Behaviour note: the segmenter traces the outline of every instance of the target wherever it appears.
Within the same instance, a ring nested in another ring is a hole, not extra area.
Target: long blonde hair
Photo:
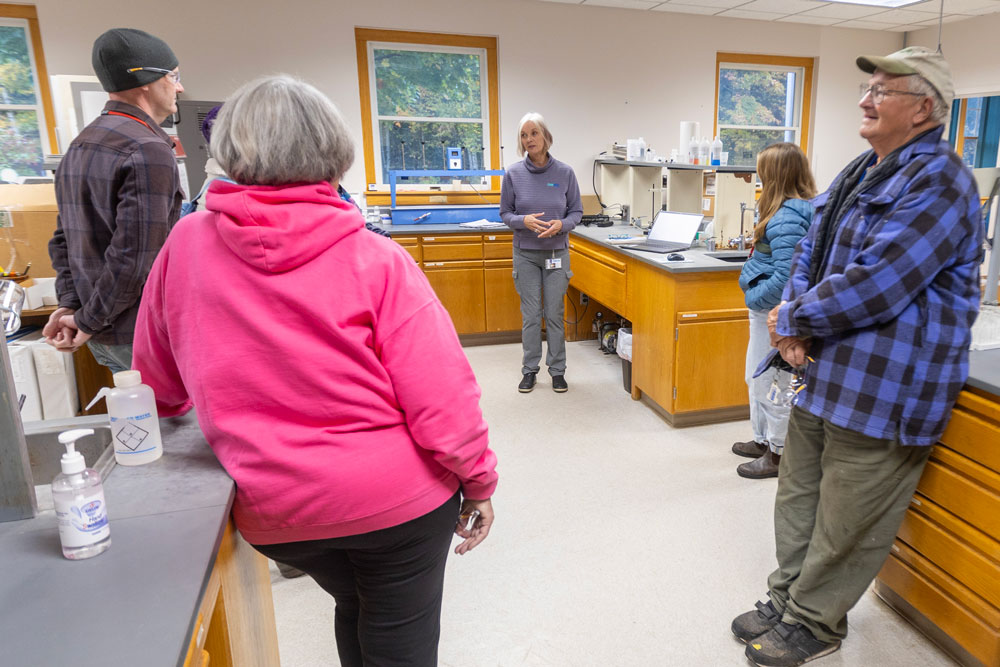
[[[759,153],[757,163],[757,172],[762,182],[762,191],[757,206],[759,221],[754,230],[753,239],[754,243],[763,238],[768,222],[787,199],[810,199],[816,195],[816,186],[805,154],[797,145],[785,142],[769,145]]]

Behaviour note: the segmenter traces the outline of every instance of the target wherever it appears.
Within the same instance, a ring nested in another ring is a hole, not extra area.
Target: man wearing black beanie
[[[110,98],[101,114],[74,139],[56,171],[55,188],[59,212],[56,231],[49,244],[49,254],[57,274],[56,289],[60,304],[42,331],[50,344],[69,353],[87,343],[98,362],[115,372],[130,368],[134,328],[142,291],[148,272],[171,227],[178,220],[183,194],[172,143],[159,124],[176,111],[177,94],[183,92],[176,55],[164,41],[139,29],[117,28],[104,33],[93,43],[92,66]]]

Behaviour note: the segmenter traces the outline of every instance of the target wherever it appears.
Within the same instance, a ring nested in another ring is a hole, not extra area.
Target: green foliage
[[[483,169],[483,123],[448,123],[380,121],[379,132],[381,140],[382,172],[383,183],[388,183],[388,169],[446,169],[445,148],[457,147],[466,149],[462,154],[465,169]],[[411,183],[419,182],[438,183],[449,179],[429,178],[407,181]]]
[[[25,33],[23,28],[8,26],[0,26],[0,104],[35,104],[34,78],[32,74]]]
[[[748,70],[721,68],[719,86],[719,124],[731,125],[786,126],[794,124],[794,119],[785,117],[786,94],[789,83],[788,73],[783,71]]]
[[[480,56],[475,54],[449,53],[424,51],[376,49],[374,55],[378,116],[481,118]]]
[[[723,143],[723,150],[729,153],[729,159],[728,164],[732,166],[756,166],[757,154],[768,145],[786,140],[785,130],[758,130],[723,128],[720,132],[720,138]],[[787,139],[794,142],[794,136]]]
[[[0,111],[0,169],[13,168],[20,176],[41,175],[42,147],[37,116],[34,111]]]

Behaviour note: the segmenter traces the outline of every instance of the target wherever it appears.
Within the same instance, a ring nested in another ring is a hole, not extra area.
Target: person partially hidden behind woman
[[[204,436],[237,486],[233,517],[242,536],[262,554],[306,572],[336,600],[335,633],[341,665],[436,665],[445,564],[453,532],[465,539],[454,550],[462,555],[486,539],[494,518],[490,499],[497,483],[496,460],[478,403],[481,393],[450,319],[423,274],[403,248],[387,238],[367,232],[357,208],[337,195],[338,182],[354,160],[350,135],[334,105],[314,87],[288,76],[271,76],[243,85],[224,105],[212,130],[211,153],[234,182],[216,179],[206,194],[206,210],[184,217],[168,238],[146,282],[135,335],[134,366],[155,391],[161,416],[178,415],[195,406]],[[459,522],[460,508],[481,513]]]
[[[750,336],[746,358],[745,377],[749,392],[750,418],[753,435],[753,441],[735,443],[731,449],[735,454],[755,459],[736,467],[740,476],[753,479],[776,477],[786,435],[791,408],[768,398],[772,384],[776,384],[777,396],[786,389],[791,376],[787,372],[773,368],[754,379],[753,374],[771,348],[766,316],[772,308],[780,303],[782,293],[790,275],[792,257],[798,241],[806,235],[813,216],[813,206],[807,201],[816,195],[816,189],[806,156],[796,144],[778,143],[767,147],[758,155],[757,172],[762,182],[762,192],[758,202],[759,222],[754,229],[752,254],[742,268],[739,283],[745,294],[745,302],[749,310]]]
[[[537,113],[528,113],[520,120],[518,132],[518,154],[527,158],[508,167],[502,182],[500,212],[502,221],[513,230],[513,279],[520,298],[522,321],[522,379],[517,389],[522,393],[528,393],[534,388],[541,361],[543,303],[547,346],[546,363],[554,392],[567,392],[564,326],[564,297],[571,275],[569,263],[568,234],[581,220],[583,212],[579,187],[572,168],[548,154],[553,140],[543,117]]]

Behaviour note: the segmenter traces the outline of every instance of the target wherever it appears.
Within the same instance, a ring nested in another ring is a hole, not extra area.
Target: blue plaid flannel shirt
[[[806,387],[795,404],[807,411],[834,424],[872,437],[898,440],[902,445],[931,445],[938,441],[948,422],[953,405],[968,376],[968,349],[971,339],[970,329],[979,311],[979,272],[983,233],[977,188],[970,171],[942,138],[943,127],[924,135],[902,150],[898,172],[863,192],[840,220],[828,248],[828,263],[814,286],[808,286],[811,255],[829,191],[816,198],[817,216],[797,249],[776,327],[780,335],[811,337],[809,354],[815,361],[806,368]]]

